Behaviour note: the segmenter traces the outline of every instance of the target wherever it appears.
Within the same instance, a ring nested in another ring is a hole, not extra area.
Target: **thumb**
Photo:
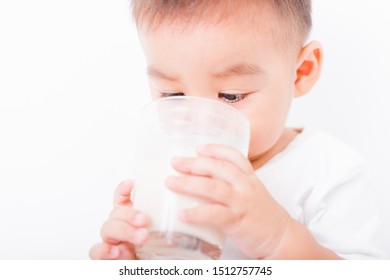
[[[131,205],[131,200],[130,196],[132,191],[133,185],[132,181],[131,180],[127,180],[118,185],[114,193],[114,195],[113,202],[114,206],[126,206]]]

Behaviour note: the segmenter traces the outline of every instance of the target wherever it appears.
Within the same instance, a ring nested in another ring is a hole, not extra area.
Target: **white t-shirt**
[[[299,221],[306,226],[318,242],[341,257],[347,259],[383,259],[387,257],[374,245],[379,226],[378,212],[370,192],[370,187],[368,183],[363,159],[350,148],[326,133],[315,131],[306,127],[285,149],[255,172],[274,198],[287,210],[291,217]],[[249,259],[236,248],[232,242],[228,240],[222,253],[221,259]]]

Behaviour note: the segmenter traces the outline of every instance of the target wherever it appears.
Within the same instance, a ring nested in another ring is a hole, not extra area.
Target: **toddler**
[[[132,0],[133,14],[138,27],[140,40],[147,60],[151,94],[154,99],[180,95],[205,97],[227,103],[242,112],[251,123],[251,138],[248,158],[244,157],[236,150],[220,145],[208,145],[199,149],[197,158],[175,158],[171,164],[181,175],[167,178],[166,185],[171,191],[207,199],[211,203],[186,210],[178,215],[183,222],[217,227],[229,238],[222,253],[222,259],[351,259],[383,258],[382,253],[373,244],[379,221],[370,200],[370,190],[366,183],[364,163],[355,152],[329,135],[309,128],[287,128],[285,124],[293,98],[305,95],[312,89],[320,75],[323,55],[321,46],[316,40],[305,44],[311,27],[311,0]],[[91,259],[135,259],[133,246],[143,244],[148,238],[148,217],[132,208],[130,197],[132,182],[127,180],[116,189],[115,206],[109,218],[102,227],[101,233],[103,242],[95,245],[90,252]]]

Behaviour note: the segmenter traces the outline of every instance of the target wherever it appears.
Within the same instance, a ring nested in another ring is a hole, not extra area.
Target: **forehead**
[[[269,30],[263,29],[254,33],[253,29],[244,27],[238,28],[232,23],[215,25],[200,24],[185,28],[175,25],[163,24],[152,32],[144,33],[140,33],[141,42],[145,52],[148,65],[149,75],[152,77],[164,77],[166,81],[168,76],[170,80],[181,80],[180,77],[191,77],[191,79],[202,80],[205,76],[223,79],[227,77],[227,71],[230,77],[240,77],[232,74],[247,73],[266,74],[277,66],[280,67],[285,67],[286,60],[275,47],[274,40],[269,35]]]
[[[251,56],[251,52],[260,53],[269,52],[275,50],[275,41],[267,27],[260,30],[254,31],[248,24],[237,26],[237,24],[229,23],[225,22],[224,24],[212,25],[203,23],[191,26],[182,26],[179,24],[162,24],[157,28],[152,31],[146,32],[140,32],[140,37],[142,45],[148,56],[158,56],[165,59],[168,54],[172,54],[176,56],[184,55],[195,56],[204,56],[205,61],[220,54],[227,55],[243,55],[247,54]]]

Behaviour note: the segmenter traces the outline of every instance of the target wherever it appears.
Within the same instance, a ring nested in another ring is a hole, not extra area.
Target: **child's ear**
[[[296,72],[295,89],[294,96],[299,97],[304,95],[310,91],[319,78],[321,73],[323,53],[321,44],[316,41],[312,41],[301,49],[297,61],[296,68]]]

